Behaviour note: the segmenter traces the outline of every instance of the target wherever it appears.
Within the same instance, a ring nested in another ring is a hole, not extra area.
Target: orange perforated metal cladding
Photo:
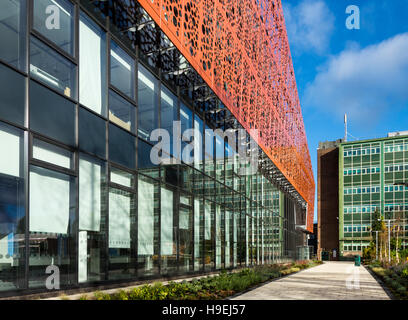
[[[245,129],[257,128],[261,134],[256,141],[287,179],[308,203],[307,229],[312,232],[313,226],[315,186],[311,163],[287,36],[281,2],[276,0],[138,0],[142,6],[238,120]]]

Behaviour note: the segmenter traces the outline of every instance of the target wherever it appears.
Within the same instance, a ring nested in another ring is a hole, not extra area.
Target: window
[[[106,158],[106,122],[101,118],[82,108],[79,108],[79,147],[80,149],[96,155],[102,158]]]
[[[53,42],[58,46],[69,54],[73,55],[74,51],[74,6],[69,0],[35,0],[33,9],[34,14],[33,27],[36,30]],[[55,14],[56,18],[52,19]]]
[[[57,53],[52,49],[40,41],[33,37],[31,38],[30,57],[30,72],[32,77],[40,81],[71,98],[76,99],[76,86],[75,82],[76,76],[76,69],[75,65]]]
[[[152,146],[149,144],[139,139],[138,142],[138,150],[137,154],[138,160],[138,165],[139,171],[145,174],[153,177],[157,177],[159,173],[159,171],[157,165],[153,164],[151,160],[151,158]],[[154,149],[153,152],[157,152]]]
[[[135,63],[133,59],[122,49],[114,42],[112,40],[111,45],[111,60],[110,70],[111,84],[128,96],[133,99],[135,98],[134,89],[134,77]]]
[[[109,120],[121,127],[133,133],[136,131],[135,125],[136,119],[136,109],[133,105],[117,94],[111,90],[109,93]]]
[[[136,150],[135,145],[135,137],[131,135],[125,131],[119,128],[114,125],[110,124],[109,127],[109,156],[110,160],[122,165],[128,168],[133,169],[135,168]]]
[[[70,151],[45,142],[41,140],[34,139],[33,146],[33,158],[53,164],[68,169],[73,169],[73,155]]]
[[[158,266],[157,260],[153,257],[158,254],[159,243],[158,242],[158,236],[160,232],[158,228],[159,214],[160,211],[154,208],[159,208],[158,202],[159,188],[157,183],[139,174],[138,183],[138,215],[137,226],[138,232],[137,259],[139,272],[145,275],[150,275],[158,272],[157,268]]]
[[[1,43],[0,50],[0,59],[23,71],[26,70],[25,56],[26,48],[25,42],[26,32],[26,0],[0,0],[0,39]]]
[[[151,132],[158,128],[158,82],[156,78],[145,68],[139,64],[138,77],[138,136],[146,140],[149,140]]]
[[[105,190],[103,186],[105,179],[105,167],[103,162],[85,155],[81,153],[79,161],[79,231],[78,254],[78,282],[81,283],[92,281],[103,280],[105,259],[105,224],[100,222],[105,220],[103,202],[106,197]]]
[[[121,185],[130,188],[132,188],[134,184],[133,183],[134,179],[132,174],[116,168],[115,167],[111,167],[110,174],[110,181],[113,183]]]
[[[73,146],[75,145],[75,105],[71,102],[39,84],[31,80],[30,85],[30,125],[32,130],[50,137],[66,144]]]
[[[177,99],[171,91],[166,88],[167,87],[162,86],[161,95],[161,125],[160,127],[168,132],[170,137],[169,145],[164,145],[163,149],[172,155],[179,156],[175,154],[175,150],[173,150],[173,121],[178,121],[178,114]]]
[[[19,239],[24,239],[25,230],[25,210],[23,158],[23,132],[0,122],[0,149],[8,152],[2,152],[0,160],[0,243],[5,244],[0,246],[0,261],[2,268],[2,278],[0,282],[0,291],[19,288],[23,282],[25,265],[24,247],[22,247]]]
[[[22,126],[24,125],[25,103],[25,77],[5,66],[0,64],[0,84],[1,82],[0,91],[0,118],[4,119]]]
[[[177,270],[177,254],[176,249],[177,245],[176,240],[176,235],[174,234],[175,226],[175,222],[173,209],[174,197],[173,191],[169,188],[165,188],[161,187],[161,236],[160,247],[163,267],[162,274],[165,274]]]
[[[72,222],[76,209],[75,204],[75,198],[74,178],[64,174],[33,166],[30,172],[30,217],[29,221],[30,241],[30,256],[29,260],[30,266],[30,287],[44,287],[47,276],[45,272],[48,265],[57,265],[60,271],[60,282],[62,286],[71,283],[71,275],[74,256],[75,252]]]
[[[135,270],[132,263],[131,266],[131,245],[133,241],[132,238],[131,230],[135,230],[135,226],[132,225],[132,221],[135,221],[135,211],[133,198],[133,194],[117,189],[112,189],[111,187],[109,194],[109,275],[109,279],[121,279],[134,277]]]
[[[79,70],[79,102],[96,113],[106,116],[106,102],[105,93],[107,89],[106,78],[106,34],[94,23],[85,14],[81,13],[80,17],[79,38],[79,57],[80,61]]]

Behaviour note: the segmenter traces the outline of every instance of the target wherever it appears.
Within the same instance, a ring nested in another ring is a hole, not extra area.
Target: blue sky
[[[390,132],[408,130],[408,0],[282,0],[286,24],[299,94],[314,173],[316,180],[317,174],[317,149],[319,141],[336,140],[344,137],[344,113],[348,113],[349,140],[384,137]],[[357,5],[360,10],[360,30],[349,30],[346,26],[346,8],[350,5]],[[315,209],[315,222],[318,214]]]

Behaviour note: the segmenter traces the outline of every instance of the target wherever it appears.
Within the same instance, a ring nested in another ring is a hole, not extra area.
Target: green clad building
[[[389,133],[387,138],[346,142],[339,144],[339,232],[340,258],[361,254],[364,248],[368,247],[372,238],[371,226],[377,209],[383,216],[385,220],[390,220],[391,232],[395,232],[396,217],[400,217],[399,224],[403,226],[399,235],[402,239],[402,248],[407,247],[408,243],[407,235],[408,227],[406,219],[408,215],[408,187],[403,185],[408,181],[408,132]]]

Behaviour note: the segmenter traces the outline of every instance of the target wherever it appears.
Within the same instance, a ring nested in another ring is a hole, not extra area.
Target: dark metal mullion
[[[125,94],[119,89],[115,86],[113,84],[109,83],[109,86],[108,91],[112,91],[118,95],[129,103],[136,107],[136,101]]]
[[[43,142],[47,143],[64,150],[73,153],[78,149],[69,145],[66,145],[58,141],[51,138],[35,132],[33,130],[31,133],[33,137],[33,139],[42,141]],[[77,133],[75,127],[75,134]]]
[[[25,181],[24,185],[25,197],[25,258],[24,256],[25,264],[24,275],[23,288],[28,289],[29,287],[29,267],[30,247],[29,222],[30,224],[29,214],[30,200],[29,196],[30,174],[30,167],[29,163],[31,148],[31,139],[29,131],[28,131],[24,131],[24,177]],[[26,21],[25,40],[26,44],[25,67],[27,72],[25,98],[25,124],[28,129],[29,130],[30,124],[29,116],[30,112],[29,92],[30,90],[30,74],[29,70],[30,58],[29,51],[30,53],[30,33],[29,31],[31,23],[32,11],[32,1],[26,1]]]
[[[106,206],[105,217],[105,228],[106,226],[105,235],[105,262],[104,266],[105,270],[105,279],[109,280],[110,259],[109,250],[109,211],[110,213],[109,202],[110,187],[109,185],[111,168],[110,167],[109,142],[109,119],[105,122],[105,140],[106,138],[105,147],[105,154],[107,163],[106,168],[106,198],[105,202]],[[104,105],[105,117],[108,119],[109,109],[109,89],[108,91],[110,80],[110,61],[109,57],[110,53],[110,47],[109,18],[107,15],[106,19],[107,27],[107,32],[105,36],[106,41],[105,56],[106,61],[105,66],[105,106]],[[102,26],[98,21],[97,26]],[[106,29],[103,25],[102,30]],[[86,15],[90,17],[89,13]]]
[[[18,69],[18,68],[12,65],[6,61],[2,60],[1,56],[0,58],[0,65],[4,65],[4,66],[9,68],[16,72],[17,73],[25,77],[29,76],[28,75],[28,73],[26,71]],[[28,55],[28,51],[26,52],[25,53],[25,58],[24,63],[27,64]],[[26,65],[23,67],[27,68],[27,65]]]
[[[44,82],[41,81],[35,78],[31,78],[30,76],[30,80],[35,82],[41,86],[42,86],[59,96],[69,101],[73,104],[77,104],[78,103],[77,100],[74,99],[65,95],[59,91],[55,89],[56,88],[50,86]]]
[[[31,36],[33,36],[38,40],[44,44],[49,47],[67,60],[74,64],[76,64],[76,59],[68,53],[66,52],[53,42],[39,32],[33,28],[32,28],[30,32]]]
[[[76,73],[75,75],[76,79],[75,86],[77,101],[78,101],[75,106],[75,142],[74,163],[74,167],[76,175],[75,182],[76,199],[75,204],[75,214],[76,228],[74,228],[74,236],[75,240],[74,244],[77,252],[74,256],[73,260],[75,265],[70,267],[74,270],[73,274],[69,276],[74,278],[72,284],[79,285],[79,219],[80,219],[79,212],[79,199],[80,195],[79,190],[79,100],[80,96],[79,65],[79,9],[78,5],[74,5],[74,60],[76,64]],[[88,258],[86,262],[88,265]],[[88,247],[87,249],[87,255],[88,253]]]
[[[114,189],[123,191],[128,193],[135,194],[135,189],[131,187],[127,187],[113,182],[109,181],[108,186],[109,184],[109,187]],[[112,168],[112,166],[109,167]]]
[[[159,260],[158,264],[159,272],[160,274],[162,268],[161,263],[161,209],[161,188],[167,184],[162,182],[162,171],[163,167],[162,164],[158,164],[159,176],[159,183],[158,181],[159,189],[158,195],[159,209],[158,234],[159,234],[158,238],[159,244]],[[158,79],[157,84],[158,82],[158,91],[156,95],[154,95],[157,100],[158,123],[158,128],[161,128],[161,92],[162,82],[161,63],[161,59],[160,54],[158,60],[159,60]],[[176,245],[176,251],[177,259],[176,257],[177,267],[178,272],[178,260],[179,262],[178,255],[179,255],[178,250],[178,232],[176,232],[176,239],[175,237]],[[160,30],[158,30],[156,25],[156,41],[158,41],[160,46]],[[176,200],[173,200],[173,220],[174,218],[174,213],[176,213],[177,207],[174,202]],[[177,192],[173,192],[173,199],[176,199]],[[174,232],[174,225],[172,229],[172,232]],[[149,69],[146,70],[150,71]]]

